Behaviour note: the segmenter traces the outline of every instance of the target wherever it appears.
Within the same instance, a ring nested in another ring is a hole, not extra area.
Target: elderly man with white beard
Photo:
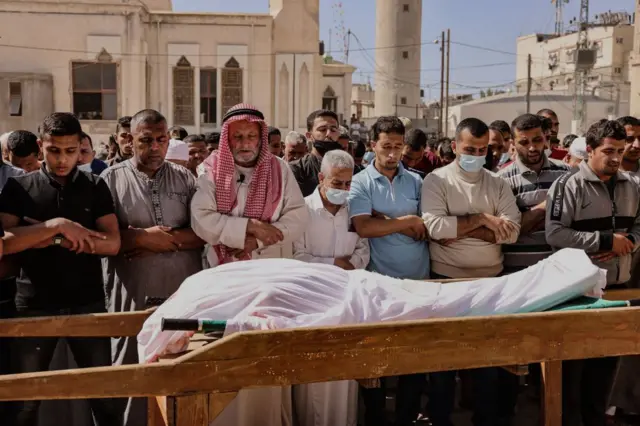
[[[205,171],[198,179],[198,187],[191,204],[192,227],[196,234],[210,245],[207,257],[211,267],[244,260],[264,258],[292,258],[292,243],[302,235],[309,216],[300,190],[293,174],[286,162],[270,153],[268,143],[268,127],[261,112],[251,105],[240,104],[233,107],[224,115],[219,148],[203,162]],[[214,424],[219,425],[254,426],[278,426],[291,424],[291,394],[289,386],[241,391],[232,404],[225,409]]]
[[[346,203],[353,176],[354,159],[345,151],[335,150],[324,154],[319,175],[319,185],[313,193],[304,199],[310,215],[310,220],[301,239],[294,243],[294,258],[305,262],[331,264],[346,270],[364,269],[369,262],[370,253],[367,239],[359,237],[356,232],[350,232],[350,219]],[[334,425],[355,426],[357,422],[358,386],[355,381],[336,381],[293,386],[293,401],[299,426],[330,426]]]

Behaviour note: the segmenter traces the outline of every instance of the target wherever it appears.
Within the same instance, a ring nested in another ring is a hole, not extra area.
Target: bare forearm
[[[482,240],[491,243],[496,244],[495,233],[489,229],[485,227],[479,227],[470,232],[465,236],[468,238],[474,238]]]
[[[205,246],[205,242],[200,238],[199,238],[191,228],[184,228],[170,231],[170,234],[173,236],[181,250],[192,250],[199,249]]]
[[[520,234],[524,235],[528,234],[539,227],[541,223],[544,223],[546,211],[542,209],[532,209],[527,211],[522,214],[522,218],[520,230]]]
[[[474,231],[483,226],[482,215],[480,214],[475,214],[473,215],[461,216],[457,217],[457,237],[461,238],[469,235],[470,232]]]
[[[139,231],[134,229],[130,229],[126,230],[121,230],[120,233],[121,237],[121,241],[120,252],[128,252],[138,248],[145,249],[140,245]]]
[[[54,236],[58,234],[58,229],[48,226],[46,222],[39,224],[12,228],[6,231],[3,240],[5,255],[19,253],[32,248],[42,243],[47,240],[51,240]]]
[[[119,253],[121,245],[121,240],[119,235],[111,235],[107,234],[107,238],[103,240],[94,238],[95,250],[93,254],[103,256],[115,256]]]
[[[353,221],[356,231],[361,238],[377,238],[401,232],[411,227],[407,223],[400,219],[389,219],[374,217],[357,216],[353,218]]]

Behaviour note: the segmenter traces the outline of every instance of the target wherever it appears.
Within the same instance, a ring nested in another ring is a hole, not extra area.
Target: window
[[[322,109],[324,109],[336,112],[337,110],[337,97],[334,90],[329,86],[325,90],[323,94],[322,103]]]
[[[401,97],[400,101],[401,105],[406,105],[407,103],[407,98],[405,97]]]
[[[616,43],[619,44],[623,44],[624,39],[620,37],[619,37],[617,38],[616,39]]]
[[[22,84],[19,82],[9,82],[9,104],[10,116],[22,116]]]
[[[201,122],[205,124],[215,124],[217,119],[217,74],[215,69],[202,69],[200,72],[200,106]]]
[[[225,65],[225,67],[222,71],[222,113],[223,115],[232,107],[242,102],[243,94],[243,72],[237,60],[232,57]]]
[[[72,75],[73,109],[74,114],[81,120],[116,120],[118,115],[117,110],[117,64],[110,62],[72,62]]]
[[[616,74],[620,74],[622,73],[622,69],[620,67],[616,67],[615,66],[614,71]]]
[[[407,51],[403,51],[402,54],[403,59],[408,59],[409,57],[409,52]]]
[[[195,125],[194,110],[194,70],[189,61],[183,55],[173,69],[173,123],[179,125]]]
[[[409,4],[404,4],[403,7],[403,11],[405,12],[409,12]]]

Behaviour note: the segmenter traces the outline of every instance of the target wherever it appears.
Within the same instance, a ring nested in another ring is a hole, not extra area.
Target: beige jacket
[[[221,214],[217,210],[215,195],[215,185],[205,173],[198,178],[197,189],[191,203],[191,225],[195,233],[211,246],[222,244],[232,248],[243,248],[249,219],[242,216],[252,172],[252,169],[236,167],[235,178],[238,203],[230,215]],[[258,249],[252,253],[252,259],[269,258],[293,258],[293,252],[292,245],[303,233],[309,218],[309,214],[300,190],[293,174],[287,163],[279,159],[282,172],[283,195],[270,223],[282,231],[284,235],[284,241],[275,245]],[[218,260],[214,250],[210,247],[207,257],[211,267],[218,266]],[[242,184],[239,181],[240,172],[246,177]]]
[[[422,189],[421,201],[423,216],[431,241],[429,246],[432,272],[452,278],[490,277],[498,275],[503,270],[503,258],[500,244],[517,242],[521,215],[508,182],[493,173],[483,169],[477,173],[469,173],[461,169],[455,161],[452,164],[434,171],[425,178]],[[440,244],[435,240],[453,239],[457,238],[457,217],[480,213],[485,213],[508,220],[518,225],[517,229],[507,239],[496,244],[473,238],[463,238],[445,246]]]

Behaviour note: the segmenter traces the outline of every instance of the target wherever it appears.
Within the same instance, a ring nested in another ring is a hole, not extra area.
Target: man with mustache
[[[333,150],[342,149],[342,147],[338,142],[340,131],[337,114],[329,110],[316,110],[309,115],[307,119],[307,140],[311,142],[313,147],[310,153],[306,155],[299,160],[291,162],[290,166],[301,190],[304,197],[311,195],[315,190],[319,183],[318,176],[320,172],[321,164],[322,159],[325,153]]]
[[[624,127],[626,134],[626,143],[621,165],[621,170],[631,173],[640,177],[640,120],[634,117],[626,116],[618,119],[617,122]]]
[[[625,283],[630,278],[631,258],[640,241],[640,199],[637,180],[619,170],[625,150],[627,135],[623,126],[617,122],[604,119],[592,125],[586,135],[588,160],[554,182],[547,196],[546,225],[546,237],[548,244],[555,249],[570,248],[581,249],[591,256],[595,265],[607,271],[607,286]],[[605,412],[617,367],[617,357],[563,361],[563,425],[603,426],[606,422]]]
[[[124,116],[119,119],[117,123],[116,132],[113,138],[116,142],[117,150],[114,157],[106,161],[109,167],[118,164],[132,157],[133,155],[131,128],[131,116]]]
[[[541,116],[548,119],[550,123],[548,134],[549,138],[548,139],[549,149],[553,149],[559,147],[560,142],[558,138],[559,130],[560,123],[557,114],[553,110],[546,108],[538,111],[537,115]]]

